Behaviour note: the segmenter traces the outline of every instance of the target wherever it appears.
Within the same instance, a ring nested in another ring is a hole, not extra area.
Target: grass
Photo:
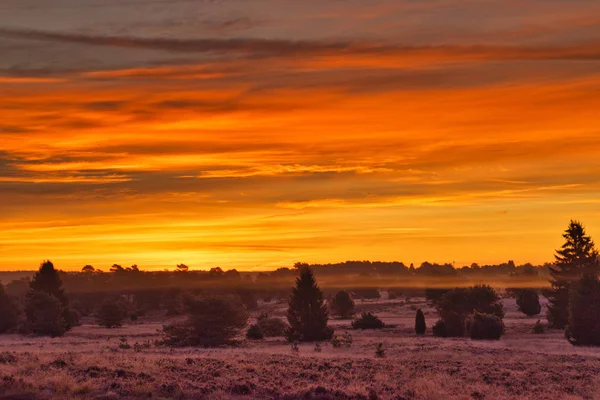
[[[74,329],[62,338],[36,338],[13,335],[0,336],[0,397],[44,399],[121,399],[162,398],[195,399],[268,398],[375,399],[595,399],[600,391],[600,349],[572,347],[557,330],[535,335],[531,329],[539,317],[527,317],[517,312],[513,300],[507,298],[506,335],[497,342],[473,341],[467,338],[445,339],[431,337],[429,329],[425,336],[416,336],[413,331],[414,311],[401,300],[359,303],[358,311],[373,311],[391,326],[377,331],[351,331],[348,320],[332,320],[338,334],[349,332],[353,335],[352,348],[334,348],[329,344],[322,344],[321,351],[315,351],[315,344],[300,344],[297,353],[281,338],[244,342],[237,348],[202,349],[194,348],[172,349],[154,345],[161,323],[156,317],[144,317],[134,324],[111,330],[85,324]],[[429,328],[435,320],[435,314],[418,298],[411,302],[424,309]],[[377,343],[383,343],[385,358],[374,357]],[[269,312],[274,316],[282,316],[285,310],[283,306]],[[121,346],[123,337],[131,347]]]

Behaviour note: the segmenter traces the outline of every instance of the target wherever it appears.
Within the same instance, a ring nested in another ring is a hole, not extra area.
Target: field
[[[389,326],[379,331],[350,330],[350,320],[332,320],[336,333],[349,332],[353,335],[353,347],[343,349],[324,344],[319,352],[313,344],[301,344],[296,352],[281,337],[259,341],[242,341],[238,347],[215,349],[184,348],[174,349],[153,345],[160,337],[159,328],[168,320],[160,315],[149,315],[116,329],[99,328],[89,319],[63,337],[54,339],[6,335],[0,336],[0,399],[67,399],[74,398],[111,399],[126,398],[229,399],[233,398],[280,399],[312,398],[333,399],[600,399],[600,349],[572,347],[558,330],[534,335],[532,328],[538,317],[527,317],[518,312],[514,300],[504,298],[506,334],[500,341],[493,342],[434,338],[429,329],[425,337],[417,337],[413,330],[415,309],[421,308],[425,311],[428,327],[436,320],[435,312],[421,299],[386,300],[358,302],[356,309],[376,312]],[[262,310],[283,318],[286,303],[261,304],[254,317]],[[384,357],[374,356],[377,343],[383,343]]]

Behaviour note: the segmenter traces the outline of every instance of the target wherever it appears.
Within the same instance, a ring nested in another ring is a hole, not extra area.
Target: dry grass
[[[159,339],[160,321],[150,317],[140,323],[112,330],[84,324],[58,339],[0,336],[0,398],[27,399],[51,399],[88,398],[107,399],[128,398],[229,399],[233,398],[284,399],[307,398],[334,399],[558,399],[599,398],[600,350],[571,347],[559,331],[540,335],[532,334],[532,328],[537,318],[519,315],[513,300],[507,300],[507,335],[499,342],[473,342],[468,339],[440,339],[429,336],[416,337],[412,331],[415,308],[425,306],[420,299],[404,300],[360,303],[360,310],[374,311],[391,327],[378,331],[351,331],[355,341],[351,349],[335,349],[327,344],[317,353],[312,344],[301,344],[299,352],[292,352],[289,345],[281,339],[244,343],[238,348],[208,349],[173,349],[154,346],[133,346]],[[265,307],[275,316],[283,316],[284,306],[272,304]],[[375,345],[380,342],[384,344],[385,358],[375,358]],[[349,321],[334,320],[338,332],[348,330]],[[425,307],[428,327],[434,322],[435,313]],[[120,337],[125,337],[131,349],[121,347]]]

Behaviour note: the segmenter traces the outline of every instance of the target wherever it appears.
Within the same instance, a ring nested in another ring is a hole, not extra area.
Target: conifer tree
[[[585,273],[597,274],[599,269],[598,254],[593,241],[586,233],[584,228],[580,222],[572,220],[563,235],[565,242],[560,249],[556,251],[555,261],[552,267],[550,267],[550,281],[552,288],[545,294],[549,301],[547,317],[550,324],[557,328],[564,328],[568,322],[569,288],[572,282],[577,281]]]
[[[418,309],[416,314],[415,321],[415,333],[419,335],[421,335],[425,334],[426,328],[426,326],[425,317],[421,309]]]
[[[569,291],[569,322],[565,332],[565,336],[572,345],[600,346],[600,282],[598,278],[595,274],[584,274],[580,280],[572,284]]]
[[[333,334],[333,329],[327,326],[328,318],[328,311],[323,299],[323,294],[316,282],[314,275],[310,268],[306,267],[300,267],[300,275],[296,280],[296,285],[293,289],[288,302],[289,306],[287,313],[287,317],[290,327],[288,333],[288,340],[293,341],[314,341],[329,340]]]

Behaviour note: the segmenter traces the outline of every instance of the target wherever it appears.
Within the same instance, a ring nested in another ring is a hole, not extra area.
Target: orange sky
[[[560,1],[318,1],[288,2],[276,0],[183,1],[83,0],[3,0],[0,15],[0,270],[34,269],[42,259],[50,259],[61,269],[79,269],[87,263],[105,269],[114,263],[158,270],[184,263],[194,268],[272,269],[297,262],[333,262],[352,259],[478,263],[550,261],[570,218],[580,219],[593,237],[600,232],[600,4],[581,0]]]

